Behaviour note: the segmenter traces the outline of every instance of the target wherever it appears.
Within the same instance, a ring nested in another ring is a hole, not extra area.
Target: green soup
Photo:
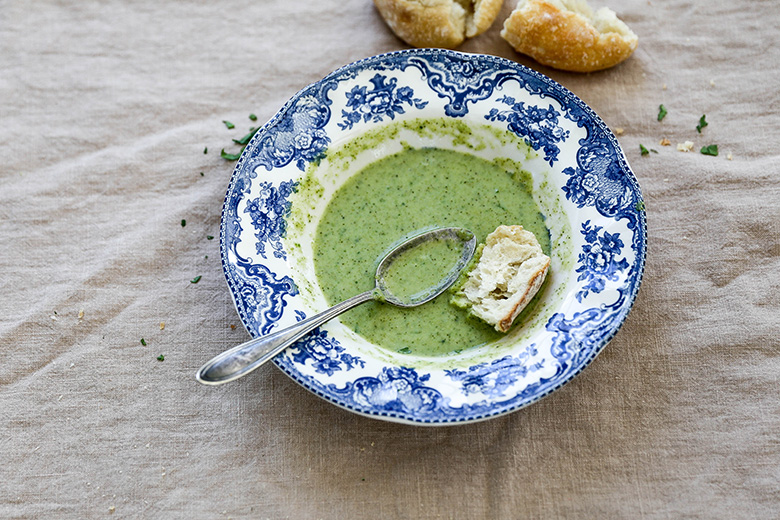
[[[386,268],[383,278],[387,290],[400,301],[407,303],[418,301],[433,294],[432,289],[439,287],[457,265],[464,252],[463,242],[444,238],[421,243],[398,254]]]
[[[463,227],[471,230],[480,242],[499,225],[521,224],[536,235],[546,254],[550,253],[550,237],[542,215],[521,175],[509,173],[498,164],[468,154],[435,148],[405,150],[372,163],[350,178],[333,196],[317,228],[314,245],[314,263],[319,284],[329,303],[334,304],[373,288],[377,264],[390,248],[404,237],[430,227]],[[369,341],[391,351],[427,356],[456,352],[496,340],[502,336],[486,324],[449,304],[449,294],[444,293],[428,304],[406,309],[379,302],[369,302],[340,315],[341,322]],[[437,265],[431,262],[432,269],[418,269],[419,278],[405,274],[404,286],[427,283],[431,279],[441,279],[446,273],[435,276],[443,263],[437,260]]]

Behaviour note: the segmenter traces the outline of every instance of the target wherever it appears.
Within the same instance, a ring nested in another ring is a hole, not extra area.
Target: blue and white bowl
[[[507,157],[520,161],[533,178],[533,195],[547,219],[552,241],[552,266],[536,313],[500,341],[448,356],[430,357],[396,354],[375,346],[334,320],[274,358],[278,367],[304,387],[332,403],[358,414],[404,423],[439,425],[473,422],[515,411],[544,397],[571,380],[592,361],[619,329],[632,306],[641,282],[646,252],[646,224],[641,190],[614,135],[590,107],[562,86],[541,74],[504,58],[432,49],[394,52],[351,63],[297,93],[251,140],[236,165],[224,203],[221,230],[221,249],[224,272],[240,317],[250,334],[256,338],[328,307],[314,277],[311,244],[317,224],[330,197],[345,180],[371,162],[400,150],[402,141],[414,147],[432,146],[467,151],[488,159]],[[411,132],[409,120],[459,120],[471,130],[468,136],[453,137],[452,132]],[[395,124],[395,135],[352,157],[336,153],[358,137],[375,134]],[[308,175],[320,185],[314,196],[301,183]]]

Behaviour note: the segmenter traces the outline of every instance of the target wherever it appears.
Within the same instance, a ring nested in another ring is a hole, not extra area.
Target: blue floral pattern
[[[618,216],[622,213],[627,213],[626,218],[631,213],[635,213],[634,209],[637,201],[635,192],[625,178],[619,164],[609,158],[615,153],[603,143],[585,143],[578,153],[578,167],[566,167],[563,172],[570,177],[562,189],[568,199],[580,207],[594,206],[603,215],[609,217]]]
[[[351,110],[342,110],[343,122],[337,125],[343,130],[352,129],[355,124],[361,121],[380,122],[386,116],[393,120],[397,114],[405,114],[404,104],[419,109],[424,108],[428,103],[418,98],[414,98],[414,90],[407,86],[396,89],[398,78],[392,78],[388,80],[387,76],[377,73],[370,81],[373,86],[369,87],[357,85],[350,91],[346,93],[347,107]]]
[[[476,393],[480,393],[494,397],[503,397],[506,391],[531,372],[537,371],[544,367],[544,359],[529,365],[529,360],[538,353],[535,344],[530,344],[519,356],[506,356],[500,359],[472,366],[465,370],[445,370],[446,374],[453,380],[461,383],[463,391],[466,395]]]
[[[298,350],[291,356],[296,363],[304,365],[310,360],[317,373],[324,374],[331,376],[337,371],[350,370],[358,366],[364,367],[365,363],[360,357],[349,354],[337,339],[328,336],[325,330],[318,328],[297,342],[292,348]],[[305,312],[295,311],[299,321],[305,318]]]
[[[473,104],[490,97],[496,89],[506,80],[512,78],[517,78],[517,74],[496,68],[494,63],[476,56],[460,55],[455,56],[445,53],[441,53],[434,58],[413,56],[406,60],[392,60],[388,66],[392,68],[410,66],[418,68],[425,76],[429,87],[440,97],[449,100],[444,108],[445,115],[449,117],[463,117],[469,112],[468,104]]]
[[[266,259],[266,244],[273,248],[273,255],[278,258],[287,259],[281,241],[286,229],[286,222],[285,217],[290,213],[290,203],[288,199],[296,187],[296,183],[292,181],[285,181],[275,188],[268,182],[259,182],[259,196],[248,201],[244,212],[250,215],[252,224],[256,231],[255,236],[256,240],[256,252]]]
[[[254,336],[268,333],[289,311],[302,320],[298,289],[284,267],[287,256],[283,243],[290,198],[302,171],[325,156],[334,137],[355,130],[361,125],[411,116],[416,110],[428,117],[466,118],[474,108],[475,118],[501,123],[536,149],[564,180],[558,184],[569,206],[588,213],[588,220],[581,224],[574,291],[578,304],[553,313],[544,325],[545,340],[520,345],[497,359],[467,367],[442,370],[404,367],[357,354],[322,327],[274,359],[276,364],[296,381],[323,398],[357,413],[407,422],[440,424],[472,421],[513,411],[540,399],[569,381],[599,353],[623,323],[639,288],[644,266],[646,235],[644,212],[636,210],[641,191],[614,136],[591,109],[559,84],[516,63],[498,57],[473,55],[434,49],[420,49],[377,56],[348,65],[296,94],[252,139],[236,165],[223,208],[221,242],[224,270],[241,319]],[[262,258],[260,264],[248,257],[247,247]],[[332,109],[341,113],[341,119],[331,118]]]
[[[552,166],[557,159],[560,152],[557,143],[565,141],[569,136],[570,132],[559,126],[558,117],[559,112],[550,104],[546,109],[535,106],[526,106],[524,102],[519,102],[509,96],[503,96],[496,101],[510,106],[509,110],[500,110],[493,108],[485,118],[490,121],[508,122],[508,129],[524,139],[527,144],[537,150],[543,148],[545,155],[545,160]]]
[[[430,375],[420,376],[416,370],[403,367],[384,367],[377,377],[361,377],[341,388],[332,385],[331,390],[343,396],[348,396],[350,400],[362,407],[380,409],[386,414],[426,414],[436,413],[443,400],[441,392],[424,384],[429,380]]]
[[[306,164],[321,158],[330,142],[330,138],[323,128],[330,119],[330,110],[327,104],[312,96],[304,96],[298,100],[288,113],[279,120],[273,132],[266,132],[257,145],[252,155],[258,163],[269,171],[293,163],[303,172]]]
[[[577,300],[581,302],[590,292],[599,293],[603,291],[607,281],[619,281],[621,273],[629,267],[628,261],[624,258],[617,260],[624,245],[618,233],[611,234],[603,230],[601,226],[591,225],[591,221],[589,220],[582,224],[581,233],[584,237],[586,242],[582,247],[582,251],[578,257],[579,266],[576,270],[579,275],[577,280],[586,282],[582,289],[576,293]]]
[[[266,267],[261,264],[254,264],[238,257],[236,264],[228,267],[227,274],[232,283],[239,313],[245,316],[252,316],[250,329],[260,335],[269,333],[274,324],[280,319],[287,303],[285,299],[297,295],[298,291],[293,281],[289,276],[277,277]]]

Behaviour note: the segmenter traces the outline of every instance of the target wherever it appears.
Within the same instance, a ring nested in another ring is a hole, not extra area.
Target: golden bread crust
[[[493,23],[502,8],[504,0],[477,0],[473,2],[473,17],[467,18],[466,29],[466,37],[471,38],[485,32]]]
[[[594,25],[592,14],[586,4],[583,13],[567,9],[565,2],[542,0],[520,0],[517,7],[505,22],[501,35],[516,51],[530,56],[542,64],[559,69],[578,72],[589,72],[601,70],[614,66],[628,58],[637,47],[638,38],[625,24],[616,18],[612,12],[605,8],[595,14],[609,18],[609,23],[601,33]]]
[[[490,27],[502,6],[504,0],[470,0],[466,1],[448,0],[373,0],[376,8],[392,31],[405,42],[415,47],[429,47],[456,48],[468,37],[472,37],[482,33]]]

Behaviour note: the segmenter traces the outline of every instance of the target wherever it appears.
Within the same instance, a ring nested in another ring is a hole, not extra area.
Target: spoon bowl
[[[450,287],[458,278],[473,256],[476,248],[476,236],[468,229],[451,227],[434,229],[411,237],[387,253],[380,262],[376,271],[374,288],[351,298],[285,329],[254,339],[223,352],[201,367],[196,374],[196,379],[203,384],[216,385],[232,381],[245,375],[261,366],[320,325],[356,306],[371,300],[381,301],[397,306],[406,308],[419,306],[432,300]]]

